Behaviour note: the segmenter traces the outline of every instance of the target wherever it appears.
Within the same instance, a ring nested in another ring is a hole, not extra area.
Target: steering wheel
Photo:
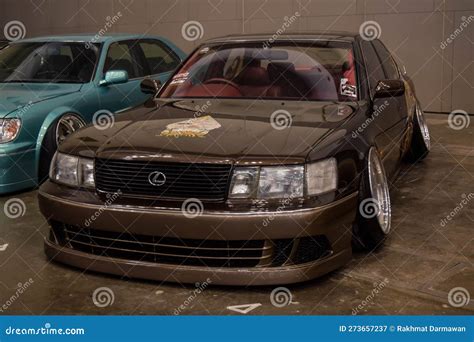
[[[222,83],[226,84],[234,88],[240,92],[241,94],[239,86],[234,82],[224,78],[212,78],[207,80],[202,84]]]

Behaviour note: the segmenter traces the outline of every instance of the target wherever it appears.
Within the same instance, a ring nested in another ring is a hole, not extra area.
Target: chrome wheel
[[[73,133],[79,129],[85,126],[85,123],[78,116],[71,114],[67,114],[60,118],[56,128],[56,142],[58,146],[66,139],[66,137]]]
[[[423,111],[422,110],[419,105],[420,104],[417,104],[416,109],[416,117],[420,130],[420,132],[423,138],[423,141],[427,150],[429,151],[431,146],[431,142],[429,130],[427,124],[425,120]]]
[[[374,203],[377,207],[377,220],[384,234],[389,234],[391,227],[391,207],[388,182],[386,176],[382,163],[375,149],[376,148],[371,148],[369,152],[368,175],[369,173],[369,186],[372,198]]]

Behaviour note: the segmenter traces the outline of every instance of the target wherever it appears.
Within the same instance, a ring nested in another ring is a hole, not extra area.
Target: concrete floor
[[[270,297],[273,287],[259,287],[247,288],[211,286],[192,300],[187,300],[196,287],[124,279],[86,272],[53,263],[48,263],[43,253],[42,242],[49,228],[38,210],[35,191],[0,198],[0,209],[9,198],[20,198],[27,205],[23,218],[11,219],[0,213],[0,306],[0,314],[145,314],[171,315],[180,305],[185,305],[180,314],[239,314],[226,307],[247,304],[261,304],[248,314],[349,314],[360,305],[358,314],[474,314],[474,300],[459,309],[448,304],[448,292],[455,287],[464,287],[474,297],[474,203],[469,203],[455,215],[454,219],[444,226],[440,222],[463,200],[464,196],[474,192],[474,125],[459,131],[448,128],[446,115],[428,115],[433,141],[432,152],[424,162],[413,166],[406,164],[392,190],[393,214],[393,231],[385,246],[377,253],[355,255],[353,261],[343,268],[323,278],[288,287],[292,295],[292,303],[280,308],[271,304]],[[114,303],[104,308],[95,306],[92,299],[93,291],[100,287],[109,287],[114,293]],[[19,283],[25,284],[31,277],[34,282],[10,304],[8,299],[15,294]],[[382,288],[376,284],[385,279],[387,284]],[[380,291],[366,301],[376,287]]]

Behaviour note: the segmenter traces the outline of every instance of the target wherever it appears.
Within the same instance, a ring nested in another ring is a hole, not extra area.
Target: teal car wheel
[[[56,126],[55,139],[58,147],[66,138],[68,136],[76,131],[81,128],[85,126],[85,122],[79,117],[75,115],[71,114],[66,114],[60,118]]]
[[[85,122],[78,116],[74,114],[65,114],[58,119],[48,128],[41,147],[41,157],[39,165],[38,178],[39,183],[43,182],[48,178],[50,163],[58,146],[71,134],[85,126]]]

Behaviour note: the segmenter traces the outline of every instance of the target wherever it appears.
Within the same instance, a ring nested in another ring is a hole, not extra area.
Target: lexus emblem
[[[166,181],[166,177],[164,173],[157,171],[153,171],[155,172],[150,173],[148,179],[149,183],[154,186],[162,186]]]

